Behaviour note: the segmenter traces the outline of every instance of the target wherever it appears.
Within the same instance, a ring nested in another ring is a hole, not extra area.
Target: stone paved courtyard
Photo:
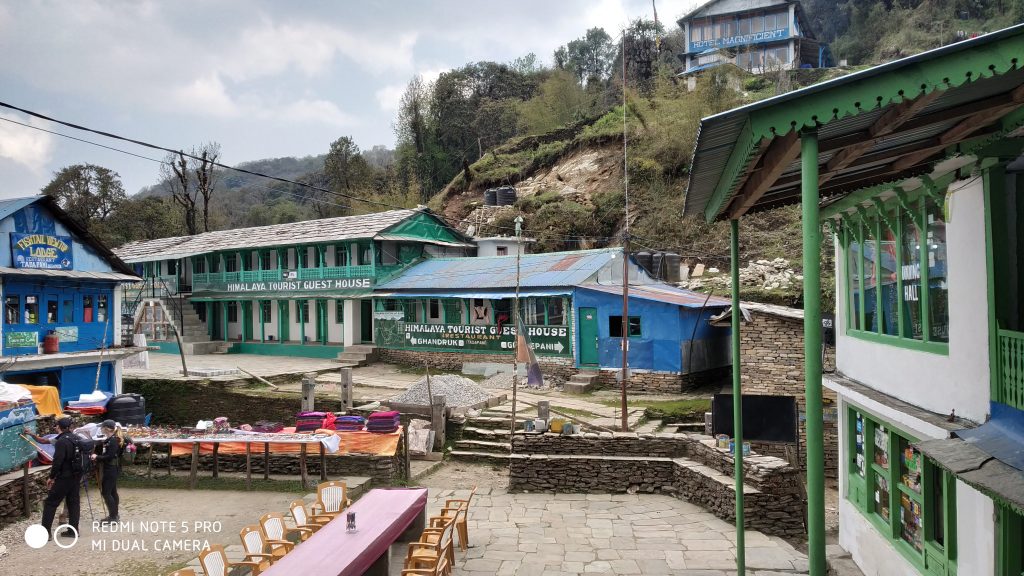
[[[501,489],[484,489],[478,491],[471,506],[469,521],[470,548],[467,554],[457,553],[456,575],[549,576],[605,574],[614,575],[632,574],[698,576],[723,576],[735,573],[735,527],[694,505],[667,496],[615,494],[510,494]],[[756,532],[746,532],[748,574],[763,576],[782,574],[806,574],[807,558],[783,540]],[[430,490],[428,512],[435,513],[443,506],[445,498],[465,498],[469,490]],[[403,543],[392,547],[392,575],[399,576],[407,548]]]

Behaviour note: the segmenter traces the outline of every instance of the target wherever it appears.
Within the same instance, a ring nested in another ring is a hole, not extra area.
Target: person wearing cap
[[[93,454],[90,458],[103,465],[101,481],[101,494],[108,510],[108,516],[99,522],[104,523],[115,522],[119,521],[119,496],[117,490],[117,482],[120,470],[120,457],[123,444],[123,433],[113,420],[108,419],[101,423],[100,427],[106,438],[103,442],[100,454]]]
[[[68,514],[68,523],[77,533],[80,517],[80,474],[75,469],[73,462],[76,450],[75,443],[72,437],[72,418],[64,417],[57,421],[59,434],[53,441],[55,448],[47,486],[48,493],[44,501],[42,523],[48,534],[52,534],[52,523],[58,506],[63,500]],[[61,536],[70,535],[70,530],[64,530],[69,533]]]

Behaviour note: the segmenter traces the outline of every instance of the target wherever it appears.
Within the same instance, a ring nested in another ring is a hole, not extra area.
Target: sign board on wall
[[[48,234],[30,234],[11,232],[10,237],[12,256],[14,267],[20,268],[56,270],[73,270],[73,245],[71,237]]]
[[[4,342],[6,348],[19,348],[30,347],[34,348],[38,347],[38,333],[34,331],[16,332],[14,331],[4,332]]]
[[[77,326],[67,326],[63,327],[58,327],[54,329],[61,343],[71,343],[78,342],[79,333]]]
[[[695,53],[714,48],[729,48],[739,46],[772,42],[787,39],[789,36],[789,28],[779,28],[781,29],[768,30],[760,32],[742,35],[737,35],[704,40],[689,42],[689,53]]]
[[[489,326],[454,324],[434,324],[403,322],[403,312],[388,311],[374,313],[375,342],[378,347],[432,351],[460,352],[510,353],[514,350],[516,333],[514,325]],[[527,326],[526,330],[533,349],[538,355],[557,356],[572,356],[572,351],[570,330],[568,326]]]
[[[360,291],[373,288],[374,278],[366,278],[351,278],[320,280],[296,280],[245,282],[195,282],[193,288],[194,293],[205,292],[212,292],[238,294],[255,294],[273,296],[286,296],[292,294],[329,295],[342,291]]]

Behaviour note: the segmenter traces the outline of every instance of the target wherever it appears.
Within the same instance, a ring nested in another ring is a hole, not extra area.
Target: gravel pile
[[[461,407],[471,405],[488,400],[491,396],[488,392],[471,380],[462,376],[450,374],[443,374],[430,377],[430,392],[435,396],[441,395],[445,396],[446,405],[452,407]],[[425,376],[412,384],[405,392],[391,398],[390,401],[399,404],[430,405],[428,393],[427,379]]]
[[[507,390],[512,388],[512,376],[511,372],[499,372],[486,379],[482,384],[483,388],[494,389],[503,389]],[[540,389],[554,389],[564,387],[564,380],[556,376],[550,375],[543,375],[543,385]],[[530,388],[527,384],[524,376],[520,376],[519,386],[521,389]]]

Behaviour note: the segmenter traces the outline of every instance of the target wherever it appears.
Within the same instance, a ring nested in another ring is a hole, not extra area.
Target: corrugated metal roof
[[[114,272],[103,272],[64,270],[32,269],[0,267],[0,275],[10,275],[76,279],[89,280],[101,280],[121,282],[140,282],[142,279],[136,276]]]
[[[667,303],[689,308],[699,308],[703,307],[714,308],[731,305],[730,300],[714,296],[710,297],[706,294],[682,289],[671,285],[660,284],[630,285],[629,290],[630,297]],[[622,285],[586,284],[579,288],[612,294],[622,297]]]
[[[752,161],[763,138],[770,140],[806,126],[817,126],[819,143],[819,167],[844,147],[870,139],[866,130],[892,107],[910,97],[940,91],[940,95],[892,133],[872,140],[872,146],[850,165],[834,173],[820,189],[821,197],[840,196],[856,190],[925,173],[932,159],[926,158],[900,171],[886,166],[902,156],[934,146],[937,137],[968,116],[970,106],[1006,94],[1024,82],[1024,69],[1018,65],[1024,25],[1017,26],[905,58],[704,118],[700,124],[686,193],[684,214],[704,214],[719,187],[727,187],[726,200],[714,216],[722,218],[731,198],[737,193],[737,187],[759,167]],[[753,205],[752,212],[800,202],[800,166],[798,160],[787,167],[765,195]],[[735,153],[738,164],[728,165]],[[979,136],[968,134],[962,141]],[[960,141],[945,143],[950,148]],[[932,154],[941,157],[942,149]]]
[[[469,288],[485,289],[494,288],[514,288],[516,284],[517,256],[504,256],[464,258],[436,258],[427,260],[412,267],[393,280],[377,287],[381,290],[457,290]],[[520,265],[520,287],[543,287],[576,286],[587,282],[617,256],[621,257],[621,249],[602,249],[596,250],[522,255]]]
[[[42,195],[27,197],[15,198],[0,200],[0,221],[21,209],[44,198]]]
[[[178,258],[219,251],[304,244],[324,243],[333,241],[372,238],[422,210],[400,209],[363,215],[320,219],[291,223],[209,232],[194,235],[128,243],[116,249],[115,253],[128,263]]]
[[[460,290],[427,291],[399,292],[375,292],[374,296],[380,298],[434,298],[453,297],[469,299],[495,299],[516,298],[516,291],[507,289],[499,290],[491,290],[471,288]],[[519,297],[553,296],[572,294],[572,287],[557,287],[555,288],[530,288],[520,289]]]

